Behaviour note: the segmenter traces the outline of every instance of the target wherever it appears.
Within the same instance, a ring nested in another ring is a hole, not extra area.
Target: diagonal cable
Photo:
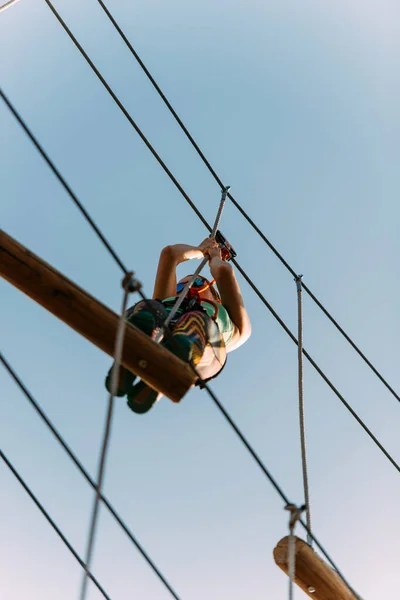
[[[33,407],[61,445],[84,477],[94,490],[96,490],[96,483],[90,476],[86,470],[67,444],[58,431],[36,401],[33,396],[18,376],[4,356],[0,352],[0,360],[15,382]],[[142,546],[132,533],[105,496],[101,495],[101,500],[126,534],[139,551],[143,557],[167,589],[176,600],[181,600],[156,566]]]
[[[22,119],[17,111],[0,88],[0,96],[13,114],[25,132],[31,140],[41,155],[47,163],[62,185],[97,235],[118,264],[122,271],[126,274],[128,271],[114,250],[100,230],[83,205],[79,200],[66,181],[49,157]]]
[[[95,71],[125,114],[135,128],[142,139],[146,144],[163,167],[164,169],[186,198],[192,207],[209,230],[211,229],[208,224],[186,194],[172,174],[158,156],[154,150],[149,144],[144,136],[115,96],[111,89],[91,62],[87,57],[89,63]],[[272,478],[247,441],[235,425],[209,388],[203,382],[203,386],[206,387],[208,392],[228,419],[228,420],[239,435],[265,473],[282,496],[283,493]],[[352,592],[352,589],[342,575],[313,534],[309,530],[306,524],[299,520],[303,526],[313,538],[317,545],[335,568],[339,575]],[[81,48],[58,15],[48,0],[45,0],[57,18],[72,38],[78,47]],[[282,497],[285,498],[284,494]]]
[[[223,183],[178,115],[130,42],[102,0],[97,0],[105,13],[129,49],[152,84],[192,145],[211,174],[220,187],[223,188]],[[306,285],[303,282],[302,287],[343,336],[397,400],[400,402],[400,397],[385,379],[343,329],[331,314],[327,310]],[[286,260],[282,256],[252,219],[249,216],[229,192],[228,197],[246,220],[275,254],[280,261],[293,276],[296,277],[296,273]]]
[[[166,166],[139,129],[136,124],[100,74],[87,55],[73,36],[64,22],[52,6],[49,0],[45,0],[59,21],[79,50],[98,76],[103,84],[115,100],[117,104],[138,133],[167,174],[174,183],[208,230],[211,232],[212,228],[194,204],[185,191]],[[303,350],[304,355],[341,401],[366,432],[400,473],[400,468],[394,460],[343,397],[311,357],[306,350]],[[261,300],[290,337],[297,345],[297,340],[290,330],[247,275],[235,259],[232,262]],[[31,137],[30,133],[25,124],[16,112],[9,101],[6,102],[29,136]],[[60,178],[61,182],[68,191],[69,188],[64,179]],[[0,89],[0,94],[4,100],[4,95]]]
[[[267,478],[271,483],[277,492],[284,501],[287,506],[289,503],[287,497],[260,458],[250,444],[247,439],[235,423],[232,418],[206,382],[201,381],[200,387],[205,388],[207,392],[215,404],[237,435]],[[333,560],[308,526],[300,517],[299,521],[307,533],[337,573],[344,583],[353,594],[358,597],[356,593],[336,565]]]
[[[16,383],[56,438],[62,446],[91,486],[96,490],[96,485],[80,462],[76,457],[57,430],[35,400],[32,395],[17,375],[3,355],[0,352],[0,359],[3,364]],[[204,387],[216,405],[227,421],[241,440],[251,455],[275,489],[285,503],[289,504],[287,497],[262,461],[221,403],[206,383],[202,381],[202,387]],[[102,500],[112,514],[147,561],[176,600],[179,600],[179,598],[152,562],[139,543],[133,536],[106,498],[101,496]],[[313,533],[309,532],[319,549],[351,591],[353,590],[336,565],[322,545],[317,539]],[[305,530],[309,531],[307,526],[300,518],[300,522]],[[83,561],[77,557],[81,565],[85,566]],[[37,503],[36,499],[32,499]]]
[[[14,467],[0,448],[0,456],[9,468],[39,509],[56,532],[82,567],[85,567],[84,563],[67,539],[44,508]],[[111,600],[110,598],[93,575],[88,571],[88,576],[107,600]]]
[[[365,424],[361,418],[354,410],[313,359],[307,351],[303,347],[303,354],[343,404],[365,431],[395,468],[400,472],[400,467],[398,464],[380,442],[377,438]],[[268,309],[296,345],[298,345],[298,341],[294,335],[266,299],[261,293],[253,282],[239,265],[235,259],[232,260],[238,270],[249,284],[263,303]]]
[[[116,335],[114,357],[114,364],[112,369],[111,386],[111,391],[109,396],[107,413],[100,456],[97,478],[96,492],[93,507],[86,551],[85,565],[80,596],[81,600],[85,600],[87,592],[88,579],[93,555],[97,526],[106,462],[110,438],[114,406],[114,397],[116,393],[126,327],[126,322],[125,317],[130,290],[129,285],[130,277],[126,275],[123,281],[124,292],[121,313],[117,329]]]
[[[49,0],[44,0],[49,7],[72,41],[88,63],[101,82],[130,123],[134,128],[142,140],[181,193],[192,208],[208,229],[209,226],[202,215],[178,181],[144,135],[127,110],[100,73],[94,64],[67,26]]]

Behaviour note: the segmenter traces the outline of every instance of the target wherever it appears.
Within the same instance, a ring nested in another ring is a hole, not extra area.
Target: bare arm
[[[226,309],[232,321],[236,327],[232,342],[229,346],[229,352],[237,348],[247,341],[251,334],[251,325],[249,317],[245,308],[239,285],[236,279],[233,267],[220,258],[220,253],[218,249],[213,249],[209,252],[210,258],[210,268],[212,276],[216,281],[223,305]]]
[[[176,274],[176,268],[178,264],[194,258],[199,259],[204,257],[202,250],[198,247],[186,244],[177,244],[166,246],[161,252],[157,272],[153,294],[153,299],[164,299],[176,295],[176,287],[177,283]]]

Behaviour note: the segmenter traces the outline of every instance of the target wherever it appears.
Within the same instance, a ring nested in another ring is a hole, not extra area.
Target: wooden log
[[[5,233],[0,229],[0,274],[11,283],[109,355],[113,356],[119,316]],[[122,359],[122,365],[137,375],[148,384],[175,402],[178,402],[195,382],[197,378],[190,366],[175,356],[135,327],[127,323]]]
[[[360,600],[346,585],[333,569],[324,562],[312,549],[308,544],[295,536],[295,582],[308,596],[314,600]],[[273,552],[274,558],[277,565],[288,575],[288,557],[289,535],[279,541]]]

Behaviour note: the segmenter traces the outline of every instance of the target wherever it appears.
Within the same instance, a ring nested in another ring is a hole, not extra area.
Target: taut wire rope
[[[102,498],[100,493],[103,470],[99,468],[99,478],[97,488],[97,494],[96,499]],[[203,219],[201,215],[194,205],[193,206],[191,202],[192,207],[195,211],[200,217],[206,225],[208,227],[209,227],[205,221]],[[103,450],[105,449],[104,448],[107,444],[108,435],[106,436],[105,437],[105,441],[103,445]],[[138,132],[141,136],[143,140],[146,144],[146,141],[144,137],[139,130]],[[46,0],[46,2],[54,12],[53,8],[48,0]],[[203,387],[206,387],[210,394],[210,390],[207,387],[204,381],[203,383]],[[308,530],[307,526],[300,520],[303,526]],[[319,544],[313,535],[313,538],[316,542],[319,547],[321,546]],[[347,580],[344,580],[342,576],[341,576],[344,582],[348,585],[346,581]],[[104,460],[99,461],[105,466],[104,465]],[[110,404],[112,403],[112,393],[111,395],[111,399]],[[108,420],[108,422],[111,422],[111,418],[106,420]],[[85,563],[85,570],[87,570],[87,566]],[[108,427],[107,425],[106,430],[108,429],[109,431],[109,425]],[[173,180],[177,183],[174,177]],[[238,433],[238,430],[235,426],[235,428]],[[244,439],[241,433],[240,436]],[[350,586],[349,587],[349,589],[353,589]],[[55,13],[57,17],[58,18],[59,18],[57,14]],[[113,93],[112,90],[110,93],[114,94]],[[125,307],[126,309],[126,305],[125,303]],[[105,456],[105,452],[104,450],[104,454]],[[107,86],[106,82],[105,85]],[[124,310],[123,313],[124,315]],[[311,536],[311,531],[310,534]]]
[[[218,408],[244,445],[286,505],[290,504],[287,497],[281,488],[250,444],[211,389],[207,383],[203,381],[200,388],[205,389]],[[63,447],[78,468],[93,488],[95,489],[96,485],[79,461],[72,452],[63,439],[34,399],[32,395],[0,352],[0,359],[7,370],[35,409]],[[179,600],[179,598],[149,558],[143,549],[131,533],[105,497],[101,494],[101,499],[133,542],[176,600]],[[312,535],[314,542],[348,588],[355,594],[354,590],[347,581],[333,560],[313,533]],[[299,520],[303,528],[307,531],[307,524],[300,519]],[[84,562],[79,559],[81,565],[84,567]],[[195,369],[192,364],[192,367],[198,376]]]
[[[211,227],[185,191],[176,179],[136,124],[126,109],[107,83],[67,26],[66,24],[51,4],[49,0],[44,0],[51,10],[68,35],[87,62],[133,127],[172,181],[209,231],[211,231]],[[304,350],[304,354],[325,381],[355,418],[400,473],[400,468],[383,446],[366,426],[361,419],[345,400],[306,351]],[[276,313],[270,306],[256,287],[240,267],[234,258],[232,261],[253,289],[294,341],[297,345],[297,340]]]
[[[89,484],[96,491],[96,484],[82,464],[70,448],[56,428],[39,405],[5,357],[0,352],[0,360],[12,378],[43,421],[47,426]],[[177,600],[181,600],[139,542],[129,529],[117,512],[105,496],[101,494],[100,498],[109,511],[119,525],[127,535],[130,540],[136,547],[152,569],[171,594]]]
[[[114,259],[125,274],[128,272],[123,263],[96,224],[70,187],[66,181],[32,133],[0,87],[0,95],[23,129],[60,182],[78,208]]]
[[[74,556],[81,566],[85,568],[84,562],[58,527],[40,502],[8,459],[0,448],[0,456],[4,462],[18,480],[33,501],[59,536]],[[111,600],[98,581],[89,570],[88,572],[88,576],[107,600]]]
[[[172,309],[165,321],[163,327],[157,335],[155,339],[156,342],[161,341],[165,330],[172,321],[183,302],[189,290],[192,286],[194,281],[206,265],[209,259],[205,256],[193,274],[183,288]],[[222,188],[220,203],[212,231],[209,238],[215,238],[218,229],[226,199],[227,193],[229,189],[229,186]]]
[[[305,419],[304,396],[303,367],[303,322],[302,299],[302,275],[297,275],[295,281],[296,281],[298,313],[298,383],[299,405],[299,418],[300,430],[301,452],[304,496],[305,500],[307,527],[308,525],[307,540],[308,544],[312,547],[312,538],[309,532],[312,530],[311,523],[311,510],[309,490],[306,442]]]
[[[303,354],[348,410],[395,468],[400,472],[400,467],[376,437],[369,429],[320,368],[305,349],[303,349]],[[297,339],[269,303],[253,282],[234,258],[232,262],[253,290],[296,345],[298,343]],[[0,90],[0,94],[6,102],[12,112],[35,145],[39,149],[41,153],[43,152],[24,122],[10,102]],[[193,210],[198,214],[208,230],[211,231],[211,227],[197,208]],[[72,192],[64,179],[60,175],[59,180],[72,197]],[[47,157],[46,160],[52,169],[54,166]],[[186,200],[188,197],[183,189],[183,194]],[[191,207],[194,207],[193,203],[189,198]],[[182,191],[181,185],[177,184],[180,191]],[[110,253],[114,254],[109,247]],[[305,289],[304,282],[302,287]]]
[[[155,80],[111,13],[102,0],[97,0],[105,13],[129,49],[167,107],[213,177],[220,187],[224,186],[218,175],[176,112]],[[323,312],[353,348],[381,381],[396,399],[400,402],[400,396],[390,385],[343,329],[335,319],[303,282],[303,288],[306,292]],[[282,256],[261,230],[229,192],[228,197],[243,216],[291,274],[296,278],[296,273],[286,260]]]
[[[49,0],[45,0],[46,3],[64,29],[79,51],[88,63],[101,82],[135,130],[153,155],[181,193],[203,223],[210,231],[210,227],[202,215],[178,181],[152,146],[142,132],[127,110],[100,73],[85,51],[83,49],[67,26]]]
[[[203,381],[201,387],[205,389],[215,404],[237,435],[252,456],[255,461],[269,480],[277,492],[284,501],[286,505],[291,503],[287,501],[287,497],[275,480],[262,461],[224,407],[213,392],[207,383]],[[356,593],[320,542],[313,532],[308,530],[307,524],[299,517],[298,520],[304,529],[312,538],[315,544],[331,565],[343,582],[354,595],[358,597]]]
[[[318,365],[306,350],[303,347],[303,353],[306,358],[339,399],[346,408],[368,435],[386,457],[392,464],[399,473],[400,471],[400,467],[397,463],[359,416]],[[232,262],[257,295],[295,344],[297,345],[298,341],[294,335],[256,286],[254,283],[241,267],[236,259],[232,259]]]
[[[132,271],[123,277],[122,286],[124,290],[121,314],[118,325],[116,336],[114,358],[114,363],[111,375],[111,391],[109,395],[107,413],[102,444],[97,476],[96,492],[93,506],[85,560],[80,599],[85,600],[87,591],[88,577],[92,560],[100,502],[102,494],[102,489],[108,448],[110,437],[114,405],[114,399],[117,390],[120,366],[122,355],[125,331],[127,322],[125,318],[129,294],[140,289],[141,285],[133,276]]]

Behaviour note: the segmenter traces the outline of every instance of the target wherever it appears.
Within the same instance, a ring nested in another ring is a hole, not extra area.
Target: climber
[[[226,360],[226,354],[239,347],[250,337],[251,331],[250,321],[244,306],[239,286],[232,266],[226,261],[229,257],[226,248],[221,248],[215,238],[207,238],[198,246],[179,244],[171,245],[164,248],[161,253],[154,287],[153,300],[141,301],[127,311],[126,320],[154,339],[171,311],[179,294],[190,279],[191,275],[186,276],[177,283],[176,266],[188,260],[207,257],[213,281],[208,281],[202,274],[196,277],[184,301],[168,327],[172,335],[165,335],[161,344],[186,362],[191,362],[203,380],[208,380],[216,376],[222,369]],[[135,375],[121,366],[119,376],[117,396],[128,396],[128,406],[134,411],[140,413],[147,412],[162,395],[141,381],[134,386]],[[106,387],[110,392],[111,380],[111,368],[106,379]],[[218,292],[214,286],[214,282],[218,286]]]

